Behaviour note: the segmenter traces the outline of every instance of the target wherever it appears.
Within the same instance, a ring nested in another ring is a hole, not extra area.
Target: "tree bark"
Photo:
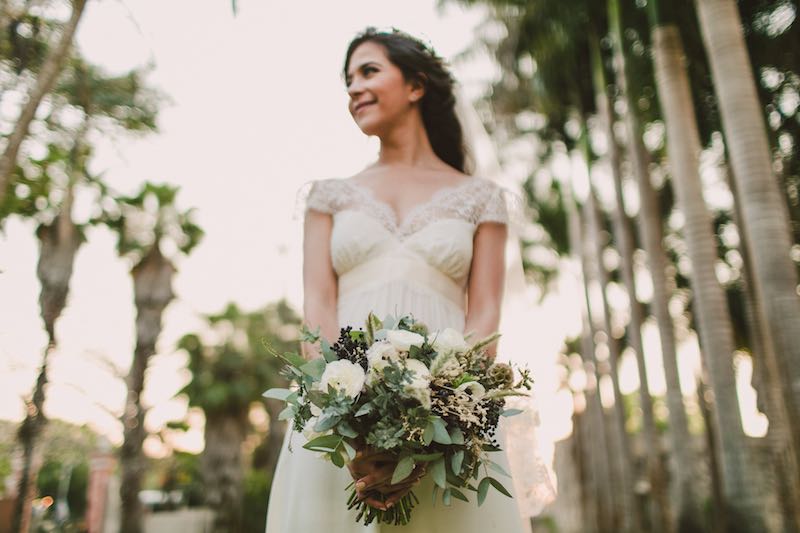
[[[146,460],[142,447],[147,433],[144,425],[146,410],[141,401],[141,396],[144,389],[145,373],[150,358],[155,352],[157,339],[161,332],[163,311],[174,296],[171,285],[175,270],[171,263],[162,255],[156,242],[142,261],[133,268],[134,294],[137,311],[136,328],[137,340],[132,363],[126,382],[128,390],[125,410],[122,417],[124,441],[120,449],[121,479],[120,492],[121,502],[120,533],[142,533],[142,511],[138,496],[146,466]]]
[[[84,12],[87,0],[72,0],[73,6],[71,16],[63,28],[58,43],[50,51],[44,62],[34,85],[30,91],[26,102],[12,132],[9,137],[4,151],[0,159],[0,204],[4,200],[11,183],[11,178],[14,170],[21,145],[28,133],[30,125],[44,96],[50,92],[67,59],[78,24]]]
[[[756,298],[764,315],[762,322],[775,348],[786,396],[791,399],[789,412],[793,428],[800,426],[800,346],[796,339],[800,328],[800,301],[797,270],[789,254],[792,245],[790,224],[778,182],[772,170],[772,161],[763,113],[759,99],[745,42],[737,5],[734,0],[696,0],[699,22],[713,77],[721,115],[723,128],[741,206],[743,231],[752,249],[749,257]],[[800,429],[794,429],[794,435],[800,434]]]
[[[206,489],[205,494],[206,505],[215,511],[214,533],[224,533],[241,530],[243,505],[243,485],[244,475],[241,448],[246,436],[247,426],[247,418],[240,415],[223,413],[215,414],[206,413],[205,438],[205,447],[202,457],[203,478]]]
[[[716,276],[717,251],[711,216],[704,201],[699,172],[700,140],[686,72],[680,64],[666,63],[666,57],[657,56],[655,65],[658,91],[667,130],[668,157],[678,205],[685,218],[683,232],[692,268],[691,285],[694,297],[693,306],[699,329],[703,356],[709,369],[709,377],[715,399],[713,415],[714,430],[718,437],[726,510],[731,531],[752,532],[770,531],[764,515],[770,511],[774,500],[763,485],[757,465],[742,428],[733,362],[734,347],[732,326],[725,294]]]

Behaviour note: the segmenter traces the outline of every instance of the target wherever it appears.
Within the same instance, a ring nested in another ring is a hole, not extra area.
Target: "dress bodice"
[[[472,260],[474,231],[483,222],[507,223],[507,212],[502,188],[490,181],[479,178],[469,178],[457,185],[440,189],[425,202],[414,207],[400,222],[391,207],[374,196],[370,189],[347,179],[329,179],[312,182],[306,204],[307,208],[331,214],[333,218],[331,241],[331,261],[339,280],[339,298],[395,281],[402,281],[432,290],[463,309],[466,285]]]

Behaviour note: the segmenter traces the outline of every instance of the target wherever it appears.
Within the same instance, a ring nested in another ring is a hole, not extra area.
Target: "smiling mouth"
[[[354,109],[354,113],[357,113],[368,106],[372,105],[376,103],[375,101],[372,101],[368,102],[364,102],[357,105]]]

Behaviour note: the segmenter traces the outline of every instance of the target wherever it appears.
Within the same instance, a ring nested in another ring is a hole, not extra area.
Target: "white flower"
[[[370,367],[390,362],[398,362],[401,360],[402,356],[391,342],[384,340],[376,342],[367,350],[366,355]],[[386,366],[384,364],[380,366]]]
[[[320,380],[320,386],[323,391],[327,391],[328,387],[331,386],[337,390],[342,390],[344,394],[352,398],[358,395],[361,391],[364,385],[366,376],[362,367],[348,360],[344,359],[331,362],[327,364]]]
[[[421,346],[424,342],[424,337],[419,334],[405,330],[387,330],[386,334],[386,338],[398,351],[408,351],[411,346]]]
[[[446,328],[433,334],[433,348],[439,353],[445,352],[454,353],[459,353],[464,352],[469,349],[469,346],[461,333],[452,328]]]
[[[431,404],[431,400],[430,381],[432,377],[428,368],[423,362],[415,359],[408,359],[405,363],[406,369],[412,371],[411,382],[405,385],[404,389],[407,394],[420,402],[423,407],[430,410]]]
[[[463,393],[473,402],[479,402],[486,394],[485,388],[478,381],[471,381],[462,384],[455,389],[456,394]]]

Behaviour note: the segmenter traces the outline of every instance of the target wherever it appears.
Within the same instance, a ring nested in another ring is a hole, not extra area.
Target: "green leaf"
[[[321,358],[316,358],[306,363],[300,367],[300,370],[309,376],[316,380],[320,379],[325,369],[326,363],[325,359]]]
[[[484,479],[488,479],[492,486],[497,490],[508,497],[512,497],[508,490],[503,486],[501,482],[491,477],[489,477]]]
[[[464,457],[464,450],[459,450],[454,453],[451,459],[451,464],[452,470],[454,474],[458,475],[460,474],[463,461]]]
[[[443,493],[443,498],[442,496],[443,503],[445,506],[450,507],[452,502],[451,497],[451,490],[450,488],[446,488]]]
[[[420,462],[430,462],[440,458],[443,454],[440,452],[435,453],[423,454],[414,454],[413,457],[415,461]]]
[[[500,413],[502,417],[503,416],[509,417],[512,416],[519,414],[523,412],[521,409],[515,409],[511,408],[513,409],[506,409]]]
[[[484,477],[480,482],[477,489],[478,497],[478,505],[481,506],[485,500],[490,486],[490,477]]]
[[[303,448],[314,451],[333,452],[342,440],[342,437],[338,435],[324,435],[311,440],[304,445]]]
[[[356,455],[356,451],[347,441],[343,439],[342,444],[350,460],[354,459]]]
[[[345,463],[344,459],[339,451],[335,450],[335,451],[329,454],[332,463],[339,468],[343,467]]]
[[[336,429],[339,434],[351,438],[357,438],[358,434],[352,427],[348,422],[343,420],[337,425]]]
[[[460,428],[456,427],[449,431],[449,435],[451,440],[453,444],[462,445],[464,444],[464,437],[463,433]]]
[[[314,430],[318,432],[323,432],[333,428],[333,427],[337,425],[341,418],[339,415],[334,415],[326,414],[322,415],[315,425]]]
[[[442,488],[446,488],[446,471],[444,458],[442,457],[431,464],[430,468],[430,472],[435,483],[437,485]]]
[[[435,431],[435,427],[432,421],[428,423],[428,424],[423,432],[423,442],[425,446],[429,446],[434,439]]]
[[[393,473],[391,480],[391,484],[395,484],[405,479],[410,475],[414,468],[415,464],[414,460],[412,456],[408,456],[401,459],[398,463]]]
[[[433,417],[432,420],[434,428],[434,432],[433,441],[442,444],[449,445],[453,443],[447,431],[446,424],[441,418],[437,417]]]
[[[356,412],[354,416],[357,417],[363,416],[370,413],[374,410],[374,405],[368,402],[364,404],[356,411]]]
[[[308,362],[305,358],[298,354],[293,352],[285,352],[282,354],[277,354],[278,356],[290,365],[294,367],[299,368],[306,364]]]
[[[265,391],[262,395],[263,397],[271,399],[276,399],[281,401],[285,401],[294,393],[291,390],[282,388],[272,388]]]
[[[289,420],[293,419],[296,413],[296,407],[293,405],[289,405],[280,412],[278,418],[280,420]]]
[[[338,360],[338,356],[333,350],[330,344],[326,339],[322,339],[320,344],[321,348],[321,352],[325,361],[328,362],[332,362]]]
[[[488,461],[485,461],[492,470],[494,470],[499,473],[508,477],[511,477],[502,466],[497,463],[490,461],[486,460]]]
[[[452,496],[463,501],[468,503],[469,501],[468,499],[461,491],[454,487],[450,487],[449,489],[451,492]]]
[[[318,390],[311,390],[306,393],[306,398],[313,404],[320,408],[324,407],[325,403],[325,397],[323,392]]]

